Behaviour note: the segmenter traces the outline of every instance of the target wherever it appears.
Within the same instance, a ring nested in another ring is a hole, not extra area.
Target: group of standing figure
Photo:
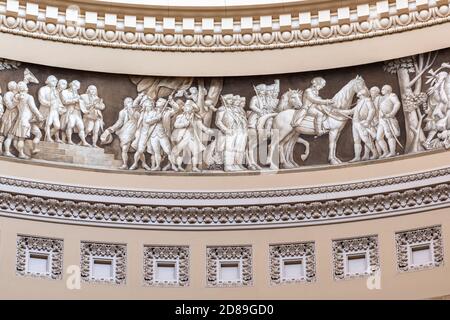
[[[384,85],[381,90],[375,86],[369,90],[364,89],[357,93],[358,100],[354,109],[352,109],[352,129],[354,144],[354,151],[355,155],[351,162],[363,160],[391,157],[396,155],[396,145],[401,145],[398,139],[400,135],[400,128],[396,116],[401,107],[401,103],[397,95],[393,93],[391,85]],[[364,142],[364,152],[362,156],[363,149],[362,145]]]
[[[159,98],[155,101],[144,93],[140,93],[135,99],[129,97],[125,98],[123,108],[119,113],[117,121],[102,134],[101,139],[104,143],[110,143],[112,139],[111,133],[115,133],[119,137],[123,164],[121,169],[128,169],[128,153],[134,149],[134,156],[133,163],[129,169],[133,170],[138,168],[140,163],[145,170],[166,170],[171,169],[175,171],[183,170],[183,159],[188,154],[192,160],[192,171],[198,171],[200,162],[199,155],[204,149],[202,133],[212,135],[213,131],[204,125],[202,119],[198,113],[199,109],[197,105],[192,99],[188,99],[184,102],[180,99],[174,100],[173,94],[167,98]],[[146,163],[145,152],[152,154],[151,161],[151,167]],[[165,155],[170,163],[163,168],[162,161]]]
[[[43,135],[41,129],[44,133],[44,141],[73,144],[72,135],[77,132],[83,146],[91,146],[86,140],[86,136],[92,135],[92,146],[97,147],[98,138],[103,126],[103,119],[102,112],[105,108],[103,101],[98,95],[96,86],[90,84],[85,94],[79,95],[80,81],[74,80],[68,85],[67,81],[63,79],[58,80],[55,76],[51,75],[46,80],[45,85],[38,90],[38,99],[39,105],[37,106],[34,97],[28,93],[28,85],[40,83],[27,68],[24,73],[24,80],[19,82],[11,81],[7,84],[8,91],[2,96],[0,107],[0,147],[4,156],[14,157],[10,146],[14,146],[17,150],[19,158],[30,158],[25,152],[24,141],[32,137],[33,146],[30,152],[32,156],[39,152],[39,143]]]

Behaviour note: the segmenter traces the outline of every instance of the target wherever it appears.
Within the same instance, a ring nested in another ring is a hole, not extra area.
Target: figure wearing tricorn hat
[[[251,110],[248,115],[248,142],[249,146],[248,155],[248,165],[250,170],[257,170],[262,168],[258,164],[258,140],[267,139],[268,135],[272,126],[273,118],[273,113],[276,109],[278,104],[278,96],[280,89],[280,82],[277,78],[272,85],[260,84],[254,87],[255,95],[250,99],[249,108]]]
[[[242,170],[236,162],[237,141],[239,132],[239,120],[233,106],[234,98],[233,94],[227,94],[222,97],[222,105],[217,112],[215,121],[217,128],[221,131],[218,138],[217,148],[219,153],[223,158],[224,168],[225,171],[235,171]]]

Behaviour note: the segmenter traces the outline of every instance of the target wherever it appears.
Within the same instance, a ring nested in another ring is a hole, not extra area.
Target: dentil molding
[[[15,0],[0,1],[0,32],[46,40],[111,48],[119,48],[136,50],[205,52],[258,50],[288,48],[318,45],[374,37],[427,27],[448,22],[450,18],[448,0],[418,0],[412,1],[402,0],[390,1],[386,0],[373,3],[362,3],[355,6],[333,7],[312,11],[301,6],[293,13],[269,14],[256,17],[249,16],[199,17],[195,16],[181,17],[168,14],[156,16],[142,16],[139,11],[124,14],[110,13],[98,10],[90,11],[65,1],[53,4],[40,4]]]

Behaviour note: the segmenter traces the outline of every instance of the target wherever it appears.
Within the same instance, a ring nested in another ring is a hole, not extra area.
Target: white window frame
[[[408,259],[408,266],[411,268],[429,267],[434,265],[434,248],[433,241],[422,241],[424,242],[420,242],[412,243],[407,245]],[[426,246],[428,245],[429,247],[431,259],[430,262],[426,264],[420,265],[413,264],[412,254],[413,248]]]
[[[291,256],[287,257],[281,257],[280,260],[280,275],[281,281],[285,282],[298,281],[306,281],[306,260],[305,256]],[[302,265],[303,269],[303,275],[299,278],[285,278],[284,275],[285,262],[288,261],[286,262],[292,262],[297,261]]]
[[[369,250],[363,250],[361,251],[344,252],[344,273],[346,277],[360,276],[364,275],[368,275],[371,273],[370,270],[371,267],[370,262],[370,254]],[[361,256],[363,255],[365,256],[366,266],[365,271],[362,273],[350,273],[349,270],[349,259],[347,258],[354,256]]]
[[[90,269],[89,276],[90,280],[97,281],[104,281],[111,282],[115,280],[116,278],[116,257],[107,257],[103,256],[91,255],[90,258]],[[107,279],[98,278],[94,277],[93,270],[94,272],[94,261],[96,260],[111,261],[112,273],[111,277]]]
[[[243,262],[242,259],[220,259],[218,260],[217,261],[217,283],[220,284],[242,284],[243,282],[243,275],[242,273],[243,269],[243,265],[242,267]],[[237,263],[238,267],[239,279],[234,281],[232,280],[222,280],[221,277],[221,270],[222,264],[234,264]]]
[[[154,283],[157,284],[178,284],[179,282],[179,260],[177,259],[154,259],[153,262],[153,270],[154,276],[153,274]],[[158,263],[174,263],[175,265],[175,280],[159,280],[157,279],[157,275]]]
[[[25,266],[26,270],[25,270],[27,274],[41,276],[50,276],[52,272],[52,253],[51,251],[41,250],[32,250],[26,249],[26,261]],[[45,256],[47,257],[47,269],[45,273],[44,274],[40,273],[37,273],[29,270],[29,265],[30,259],[32,255]]]

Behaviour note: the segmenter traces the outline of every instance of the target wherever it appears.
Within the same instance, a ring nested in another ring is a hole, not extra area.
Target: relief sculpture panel
[[[214,78],[164,77],[109,74],[56,68],[0,59],[0,86],[2,91],[0,109],[0,136],[1,156],[18,158],[30,161],[63,163],[96,168],[119,170],[198,172],[221,172],[279,170],[326,164],[333,165],[395,157],[435,149],[441,149],[450,147],[450,49],[446,49],[373,64],[313,72],[260,76]]]

